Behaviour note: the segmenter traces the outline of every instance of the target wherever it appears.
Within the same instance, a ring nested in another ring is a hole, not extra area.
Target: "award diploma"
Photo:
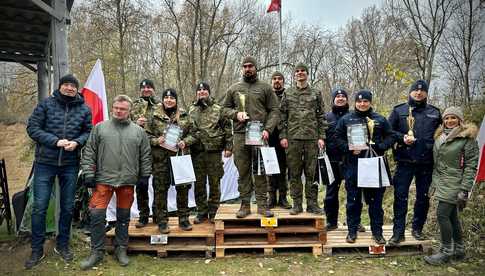
[[[349,125],[347,128],[347,134],[349,150],[364,150],[368,149],[367,140],[368,142],[367,128],[365,124],[352,124],[354,125]]]
[[[182,129],[177,125],[173,124],[169,124],[164,131],[164,135],[165,139],[164,143],[161,146],[169,150],[177,152],[178,147],[177,145],[182,135]]]

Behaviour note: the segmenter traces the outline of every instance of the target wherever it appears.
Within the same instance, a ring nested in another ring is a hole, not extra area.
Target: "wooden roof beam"
[[[41,0],[31,0],[32,4],[33,3],[46,12],[55,18],[59,21],[62,21],[65,15],[57,11],[50,6],[45,3]]]

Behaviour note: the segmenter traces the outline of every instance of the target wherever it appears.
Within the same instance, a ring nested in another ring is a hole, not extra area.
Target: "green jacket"
[[[237,119],[237,113],[243,111],[239,95],[245,95],[245,110],[250,118],[251,121],[259,121],[264,124],[264,129],[271,133],[278,124],[280,118],[278,106],[278,100],[270,85],[257,79],[254,83],[250,83],[243,81],[233,84],[226,93],[223,103],[223,107],[225,108],[229,118],[233,120],[234,133],[245,133],[246,122],[241,123]]]
[[[135,101],[134,100],[133,106],[130,113],[130,117],[132,121],[136,123],[136,122],[139,118],[143,116],[147,119],[147,123],[145,124],[150,124],[153,118],[154,107],[160,102],[154,97],[150,97],[147,102],[144,98],[140,98]]]
[[[457,202],[457,196],[460,191],[470,191],[473,184],[478,163],[478,157],[479,153],[478,146],[476,139],[477,129],[475,125],[469,124],[462,127],[458,127],[451,132],[446,138],[440,138],[443,132],[442,126],[437,129],[435,136],[435,143],[433,151],[434,159],[434,166],[431,190],[431,194],[439,200],[454,204]]]
[[[189,108],[189,116],[194,121],[198,128],[198,137],[200,140],[191,147],[191,151],[213,151],[232,150],[232,126],[230,121],[225,116],[224,109],[211,98],[209,98],[207,106],[200,105],[195,101]]]
[[[111,119],[98,124],[94,127],[84,148],[81,161],[81,165],[84,174],[88,177],[95,177],[96,182],[118,187],[124,185],[135,185],[140,177],[148,177],[151,173],[151,164],[150,147],[147,135],[143,129],[129,120],[124,122],[121,122],[115,119]]]
[[[319,91],[308,86],[302,89],[295,87],[293,87],[286,90],[280,106],[281,120],[279,128],[280,130],[280,139],[305,140],[312,140],[325,139],[325,131],[328,127],[325,117],[324,107],[324,103]]]
[[[147,131],[152,151],[153,162],[166,162],[169,157],[176,155],[176,153],[162,147],[159,144],[158,138],[164,135],[165,128],[170,124],[177,124],[182,130],[182,134],[180,140],[184,141],[187,147],[192,145],[197,142],[196,134],[198,130],[186,111],[178,109],[179,116],[178,120],[175,113],[170,117],[163,111],[161,103],[156,105],[153,115],[153,119],[151,123],[146,126],[145,129]]]

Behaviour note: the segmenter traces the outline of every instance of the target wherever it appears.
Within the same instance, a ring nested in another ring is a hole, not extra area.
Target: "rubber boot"
[[[424,257],[425,262],[431,265],[442,265],[448,263],[453,255],[453,250],[452,250],[450,245],[442,245],[441,249],[436,253],[432,255]]]
[[[241,204],[240,209],[237,211],[236,216],[238,218],[242,218],[247,217],[250,213],[251,215],[250,203],[248,202],[242,201]]]
[[[289,203],[287,199],[287,195],[286,192],[281,192],[280,190],[279,194],[278,205],[279,206],[284,209],[291,209],[292,207]]]
[[[95,266],[102,261],[104,257],[105,237],[106,213],[106,209],[90,209],[91,223],[91,253],[89,257],[80,263],[80,267],[83,271],[91,268]]]
[[[130,209],[126,208],[117,208],[117,218],[115,232],[115,256],[121,266],[127,266],[129,263],[129,259],[127,255],[127,250],[129,238],[128,229],[129,224],[130,220]]]
[[[267,204],[268,208],[273,209],[271,208],[275,208],[277,203],[276,200],[277,199],[276,196],[276,191],[270,191],[268,194],[268,200]]]

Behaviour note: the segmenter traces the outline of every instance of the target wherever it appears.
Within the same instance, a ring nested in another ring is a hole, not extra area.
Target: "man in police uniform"
[[[415,178],[416,188],[416,200],[414,206],[414,214],[412,224],[412,236],[418,240],[423,240],[422,230],[427,217],[429,206],[429,198],[428,191],[432,180],[433,162],[433,155],[434,133],[441,123],[441,115],[439,109],[427,103],[428,89],[428,83],[424,80],[418,80],[410,87],[408,102],[395,106],[389,118],[390,123],[396,138],[396,143],[394,149],[394,157],[397,162],[397,168],[393,179],[394,191],[394,220],[393,235],[389,241],[389,245],[396,245],[405,240],[404,236],[408,201],[409,188],[413,178]],[[410,129],[408,121],[414,119],[414,128]]]
[[[229,118],[233,120],[234,137],[233,138],[234,143],[233,147],[234,161],[239,173],[238,185],[241,201],[241,207],[236,215],[239,219],[247,216],[251,213],[250,206],[250,198],[254,189],[258,208],[258,213],[268,217],[274,216],[267,206],[267,188],[266,177],[263,175],[254,175],[254,183],[251,174],[251,162],[254,156],[254,146],[245,144],[245,130],[249,121],[258,121],[263,124],[262,139],[267,141],[271,132],[275,129],[279,121],[278,101],[269,84],[258,80],[257,73],[257,65],[256,60],[252,57],[248,56],[243,59],[241,64],[243,76],[243,80],[234,84],[227,90],[223,105],[227,110]],[[245,105],[243,108],[241,99],[243,95],[245,99]]]
[[[213,223],[219,205],[220,197],[220,180],[224,174],[222,156],[222,152],[226,158],[232,156],[232,127],[231,123],[225,116],[224,110],[210,95],[211,90],[209,84],[205,82],[199,82],[195,87],[197,99],[189,108],[189,115],[198,127],[198,142],[191,146],[191,153],[193,161],[196,178],[195,187],[195,198],[197,209],[197,215],[193,222],[196,224],[202,223],[208,220]],[[207,189],[206,187],[207,179],[209,184],[209,199],[207,199]]]
[[[270,179],[268,191],[269,191],[268,204],[269,208],[273,208],[277,205],[281,207],[286,209],[290,209],[291,207],[287,200],[287,192],[288,188],[286,174],[287,168],[286,157],[286,153],[284,148],[280,146],[279,134],[280,132],[278,128],[274,128],[276,129],[270,134],[269,143],[269,147],[275,147],[275,149],[280,169],[280,174],[276,175],[270,176]],[[280,104],[284,94],[285,89],[284,84],[284,77],[282,73],[276,70],[272,75],[271,82],[272,88],[279,101],[278,104]]]
[[[307,206],[307,212],[318,214],[322,213],[317,201],[318,195],[318,184],[315,185],[313,179],[315,175],[316,164],[318,155],[318,150],[324,148],[325,131],[327,127],[324,110],[324,103],[319,91],[309,86],[308,81],[308,67],[302,63],[295,65],[294,74],[296,81],[296,87],[288,88],[281,103],[280,143],[283,148],[287,149],[287,157],[289,170],[290,186],[291,196],[293,200],[293,207],[290,211],[290,214],[295,215],[303,212],[302,202],[303,186],[301,178],[302,173],[305,172],[305,194]]]
[[[151,123],[153,115],[154,108],[159,102],[155,97],[155,87],[153,81],[148,79],[145,79],[140,82],[139,88],[140,90],[140,98],[133,103],[133,107],[130,116],[131,120],[143,128],[147,125]],[[146,226],[148,222],[149,213],[150,211],[149,207],[148,186],[136,186],[136,192],[137,204],[139,212],[139,219],[135,226],[137,228],[141,228]]]

